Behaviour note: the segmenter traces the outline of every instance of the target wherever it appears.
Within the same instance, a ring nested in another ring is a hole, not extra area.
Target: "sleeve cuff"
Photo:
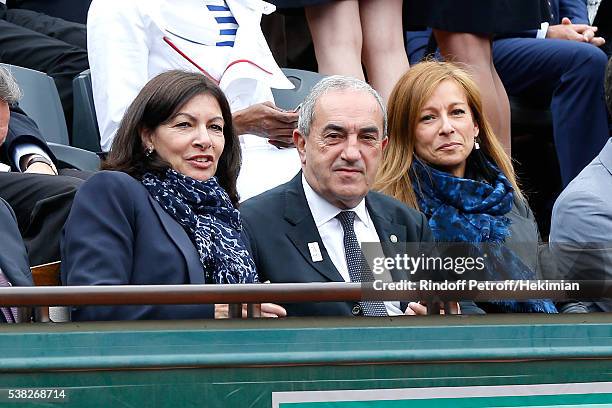
[[[51,158],[48,155],[43,149],[36,145],[28,143],[20,144],[15,146],[13,155],[14,163],[18,166],[20,171],[25,171],[25,169],[22,169],[20,165],[19,165],[21,158],[27,155],[36,154],[42,156],[46,158],[52,162]]]
[[[537,33],[536,38],[541,39],[545,39],[546,37],[549,25],[549,23],[547,22],[542,22],[541,24],[541,28],[537,30]]]

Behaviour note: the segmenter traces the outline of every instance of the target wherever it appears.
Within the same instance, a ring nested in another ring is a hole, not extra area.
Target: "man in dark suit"
[[[542,23],[542,29],[510,34],[493,40],[493,58],[496,69],[509,95],[550,105],[552,116],[554,140],[559,163],[563,186],[567,185],[602,149],[611,133],[605,108],[603,83],[607,57],[598,47],[606,41],[597,35],[597,28],[589,25],[585,0],[550,0],[550,23]],[[412,64],[419,60],[427,46],[429,32],[408,32],[407,46]]]
[[[82,183],[76,172],[69,170],[61,170],[62,175],[57,175],[58,171],[54,163],[55,158],[40,133],[35,123],[16,106],[20,96],[19,88],[10,74],[4,69],[0,69],[0,197],[8,202],[16,214],[19,227],[28,251],[31,265],[37,265],[59,260],[59,236],[70,209],[76,190]]]
[[[384,148],[387,144],[385,107],[380,97],[368,84],[348,77],[333,76],[324,79],[315,86],[302,105],[298,126],[292,135],[302,161],[302,171],[291,181],[251,199],[241,205],[241,212],[260,280],[276,283],[337,282],[360,281],[354,277],[356,255],[362,256],[358,242],[379,242],[383,245],[392,243],[432,241],[432,234],[424,215],[387,196],[369,190],[374,181]],[[399,302],[317,303],[286,304],[287,316],[306,315],[389,315],[426,313],[426,306],[413,302],[405,306]]]

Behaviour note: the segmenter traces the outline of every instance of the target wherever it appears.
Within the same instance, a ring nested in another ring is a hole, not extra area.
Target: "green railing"
[[[566,315],[509,315],[363,318],[311,318],[65,323],[0,325],[0,406],[143,407],[265,407],[300,408],[391,407],[592,406],[610,406],[612,402],[612,314]],[[250,285],[250,294],[241,293],[243,286],[227,287],[230,294],[222,299],[197,288],[165,287],[169,303],[290,301],[286,286]],[[13,288],[0,294],[2,305],[19,290],[28,290],[30,304],[64,304],[81,289],[61,288]],[[299,295],[325,300],[353,300],[362,293],[359,284],[329,284],[323,291],[337,292],[333,298],[310,285]],[[88,288],[89,303],[104,305],[107,287]],[[122,299],[120,303],[135,303],[142,294]],[[273,294],[275,287],[284,288],[284,294]],[[15,398],[17,389],[24,398]],[[45,292],[46,299],[35,298]],[[144,288],[153,292],[161,288]]]

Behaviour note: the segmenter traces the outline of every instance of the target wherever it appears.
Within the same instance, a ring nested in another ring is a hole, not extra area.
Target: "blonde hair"
[[[389,143],[383,154],[383,159],[378,172],[374,188],[401,201],[414,208],[419,209],[413,185],[420,180],[412,180],[409,171],[414,160],[415,138],[415,131],[422,108],[438,86],[445,80],[453,80],[464,90],[474,121],[479,126],[479,139],[480,149],[490,161],[497,165],[513,186],[517,196],[522,197],[511,160],[494,134],[490,125],[484,116],[482,102],[478,87],[467,72],[455,64],[446,62],[426,61],[413,66],[401,77],[391,93],[387,108],[388,120]]]

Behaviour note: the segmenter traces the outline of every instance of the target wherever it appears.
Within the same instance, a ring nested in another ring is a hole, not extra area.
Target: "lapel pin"
[[[398,239],[396,235],[392,234],[391,236],[390,234],[390,238],[389,236],[391,242],[393,243],[397,243],[398,241]]]
[[[313,262],[318,262],[323,261],[323,258],[319,247],[318,242],[311,242],[307,244],[310,252],[311,258]]]

